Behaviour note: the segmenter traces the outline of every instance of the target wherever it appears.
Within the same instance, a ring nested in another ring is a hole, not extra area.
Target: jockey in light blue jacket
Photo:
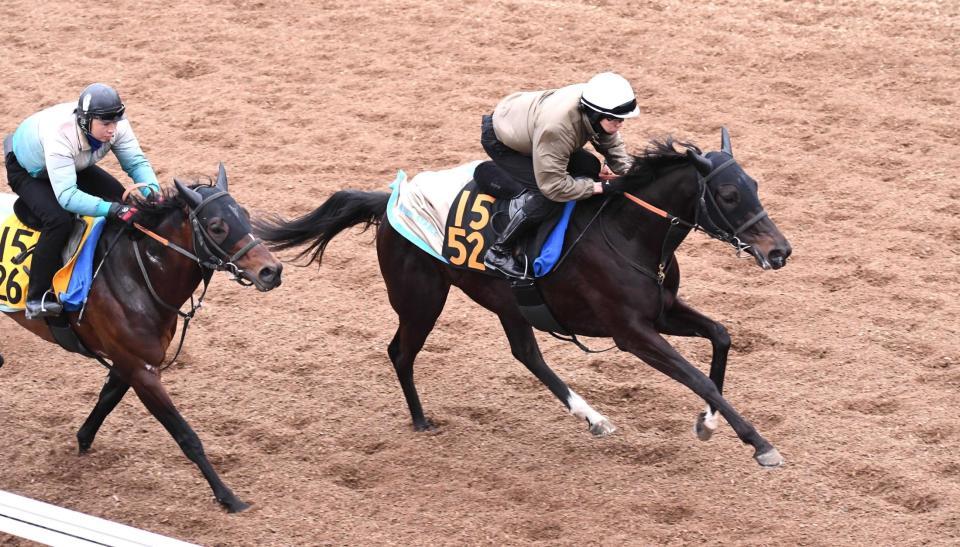
[[[131,225],[135,219],[138,210],[120,203],[124,188],[115,178],[95,164],[112,150],[122,168],[134,182],[148,184],[140,190],[145,195],[160,191],[155,172],[143,152],[129,122],[124,116],[125,107],[116,91],[106,84],[92,84],[83,91],[77,103],[63,103],[45,109],[30,116],[19,125],[13,135],[4,139],[4,156],[8,182],[13,190],[39,222],[41,234],[33,254],[25,312],[28,319],[59,314],[63,308],[49,292],[53,276],[60,265],[59,254],[69,236],[72,225],[71,213],[92,216],[111,216]]]

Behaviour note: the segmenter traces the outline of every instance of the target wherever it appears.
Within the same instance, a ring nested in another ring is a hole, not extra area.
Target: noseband
[[[198,206],[190,211],[189,218],[193,232],[193,242],[196,255],[184,254],[197,262],[200,266],[209,270],[230,272],[236,282],[243,286],[249,286],[254,283],[241,276],[245,272],[234,263],[244,256],[253,248],[262,242],[251,234],[249,234],[251,241],[227,259],[228,253],[222,249],[209,234],[199,221],[199,212],[210,203],[219,198],[228,195],[228,192],[222,190],[204,198]]]
[[[670,225],[662,243],[660,258],[655,272],[622,254],[609,239],[603,227],[602,211],[610,201],[609,196],[585,228],[584,232],[594,220],[600,217],[600,231],[606,243],[635,269],[654,279],[661,288],[673,253],[691,230],[700,231],[715,239],[731,244],[736,250],[738,256],[750,247],[739,239],[741,233],[767,216],[767,211],[763,210],[735,228],[719,207],[713,195],[707,191],[708,183],[726,168],[736,162],[732,157],[703,176],[697,170],[698,182],[698,197],[693,222],[688,221],[673,215],[627,192],[622,195],[645,209],[669,221]],[[721,229],[714,218],[714,212],[728,229]],[[706,202],[709,197],[713,212]],[[578,236],[573,245],[580,241]]]
[[[135,256],[147,288],[154,300],[164,308],[175,313],[184,320],[176,353],[167,363],[157,368],[164,370],[176,360],[182,348],[190,321],[201,307],[214,270],[230,272],[236,282],[243,286],[251,286],[253,282],[243,277],[244,271],[234,263],[244,256],[253,248],[262,242],[248,232],[251,241],[231,256],[219,246],[203,226],[197,214],[212,201],[229,194],[221,190],[202,199],[196,208],[191,209],[188,215],[192,230],[193,253],[144,227],[135,223],[135,228],[158,242],[195,262],[201,269],[204,287],[195,304],[191,293],[190,300],[191,310],[186,312],[165,302],[158,294],[154,288],[143,261],[137,240],[132,240]]]
[[[706,191],[707,183],[727,167],[735,163],[735,158],[731,158],[714,169],[704,177],[698,176],[700,188],[699,205],[695,213],[695,219],[692,227],[696,230],[702,231],[711,237],[730,244],[737,250],[738,258],[742,251],[747,250],[750,246],[742,242],[739,237],[744,231],[766,217],[768,213],[763,209],[738,227],[735,228],[720,208],[713,194]],[[707,203],[708,197],[712,209],[726,228],[726,231],[718,225]],[[702,214],[709,221],[710,226],[701,225],[700,220]]]

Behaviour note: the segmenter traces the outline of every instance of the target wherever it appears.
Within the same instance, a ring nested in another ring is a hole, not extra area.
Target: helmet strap
[[[601,113],[581,103],[580,105],[580,109],[586,116],[594,133],[603,134],[604,132],[600,122],[603,116]]]

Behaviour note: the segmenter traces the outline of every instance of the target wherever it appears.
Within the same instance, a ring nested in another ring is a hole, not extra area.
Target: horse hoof
[[[437,427],[428,419],[427,419],[420,423],[414,423],[414,430],[417,432],[427,432],[436,431]]]
[[[694,428],[694,432],[699,440],[704,441],[710,440],[717,429],[718,425],[716,414],[712,414],[708,420],[706,412],[701,412],[695,422]]]
[[[589,425],[589,429],[590,433],[597,437],[604,437],[613,434],[618,429],[607,419],[605,418],[595,423]]]
[[[785,461],[776,448],[771,448],[771,449],[763,453],[754,456],[756,461],[764,468],[774,468],[779,467],[785,464]]]
[[[222,503],[229,513],[237,513],[242,512],[249,508],[250,505],[238,499],[227,501]]]
[[[0,367],[2,367],[4,363],[4,360],[1,354],[0,357]]]

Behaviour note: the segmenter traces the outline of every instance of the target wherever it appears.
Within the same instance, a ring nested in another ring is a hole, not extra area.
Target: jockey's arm
[[[567,170],[571,155],[577,147],[570,136],[561,131],[555,131],[545,130],[534,136],[532,152],[534,172],[538,188],[544,196],[554,201],[563,202],[583,199],[595,195],[594,180],[584,177],[572,177]]]
[[[61,207],[72,213],[89,216],[106,216],[109,210],[110,203],[96,196],[84,192],[77,187],[76,165],[70,151],[72,146],[64,137],[63,142],[46,142],[44,148],[44,157],[47,174],[55,196]]]
[[[153,191],[159,192],[160,188],[156,175],[150,163],[143,152],[128,120],[123,120],[118,124],[117,135],[112,145],[112,149],[122,168],[135,183],[144,183],[150,186],[141,188],[141,192],[145,197]]]
[[[598,134],[592,141],[594,148],[605,158],[607,163],[615,174],[621,175],[625,174],[629,169],[632,163],[632,159],[627,152],[622,138],[619,132],[612,134]]]

